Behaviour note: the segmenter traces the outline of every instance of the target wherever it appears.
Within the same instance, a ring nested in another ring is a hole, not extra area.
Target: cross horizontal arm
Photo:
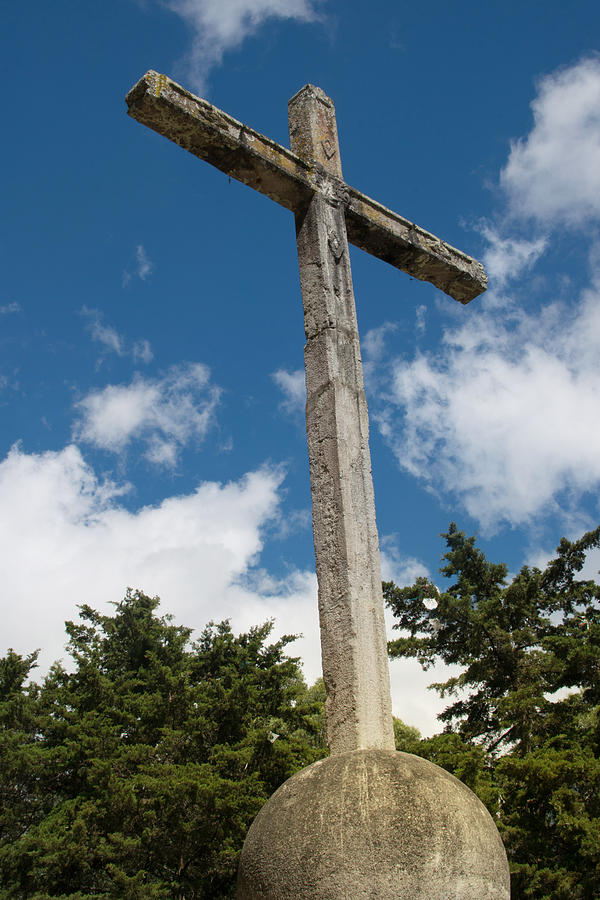
[[[150,71],[131,89],[126,98],[129,115],[230,176],[254,188],[293,212],[309,203],[314,191],[309,179],[309,166],[289,150],[243,124],[204,100],[195,96],[164,75]]]
[[[486,289],[487,277],[480,263],[334,177],[317,166],[308,164],[291,151],[236,120],[206,101],[190,93],[164,75],[149,71],[129,92],[126,99],[129,115],[230,176],[250,186],[296,213],[306,208],[316,192],[344,206],[348,238],[351,243],[419,279],[431,283],[461,303],[467,303]]]
[[[346,227],[349,242],[372,255],[385,261],[419,280],[431,283],[457,301],[466,304],[486,290],[487,276],[481,263],[358,191],[349,187],[346,209]]]

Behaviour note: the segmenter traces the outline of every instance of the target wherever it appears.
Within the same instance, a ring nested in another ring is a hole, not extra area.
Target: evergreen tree
[[[506,566],[490,563],[472,539],[452,525],[445,537],[448,548],[442,573],[455,580],[442,595],[426,578],[419,578],[414,585],[399,589],[392,583],[384,583],[384,595],[405,635],[390,643],[390,655],[416,657],[426,669],[437,660],[462,666],[462,673],[434,687],[454,700],[440,716],[447,731],[414,749],[453,771],[476,791],[496,816],[511,860],[513,899],[562,900],[591,900],[600,896],[600,731],[598,713],[600,698],[600,586],[593,580],[578,578],[589,550],[600,546],[600,527],[573,543],[562,539],[555,558],[544,571],[526,566],[508,583]],[[471,767],[464,770],[470,753]]]
[[[82,605],[80,623],[66,623],[74,672],[55,664],[41,686],[24,684],[36,657],[23,659],[11,652],[0,664],[0,745],[2,805],[0,819],[0,898],[39,900],[105,898],[152,900],[161,898],[224,898],[232,896],[238,855],[249,824],[268,797],[290,774],[325,754],[316,737],[315,721],[320,707],[305,686],[297,660],[286,655],[291,636],[268,644],[271,622],[235,637],[228,623],[209,624],[196,643],[190,643],[191,631],[157,615],[158,600],[130,590],[110,617]]]

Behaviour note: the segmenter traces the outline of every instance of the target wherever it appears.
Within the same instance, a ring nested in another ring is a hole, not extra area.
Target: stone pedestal
[[[468,788],[444,770],[414,755],[384,750],[358,750],[329,757],[302,770],[282,785],[261,810],[248,834],[240,860],[237,900],[426,900],[510,900],[508,862],[494,822],[482,803]]]

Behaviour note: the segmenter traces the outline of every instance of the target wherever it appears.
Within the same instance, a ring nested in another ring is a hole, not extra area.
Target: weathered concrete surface
[[[296,215],[298,253],[306,335],[305,360],[307,395],[306,411],[315,552],[319,591],[319,605],[323,674],[327,692],[326,711],[328,742],[332,754],[368,747],[394,750],[394,741],[386,637],[383,613],[380,564],[368,438],[369,427],[343,206],[334,198],[316,194],[305,212]],[[330,99],[320,90],[308,85],[289,102],[290,146],[307,160],[342,178],[334,107]]]
[[[448,773],[425,760],[403,753],[380,751],[358,751],[331,757],[302,770],[281,786],[259,813],[247,836],[240,863],[237,900],[417,900],[508,900],[510,895],[508,866],[504,849],[492,818],[475,795]]]
[[[164,75],[150,71],[129,92],[126,99],[129,115],[230,176],[252,187],[296,213],[301,212],[316,193],[338,198],[345,211],[348,236],[350,242],[417,278],[431,283],[461,303],[468,303],[486,289],[487,279],[482,264],[344,183],[340,175],[328,171],[324,166],[309,166],[299,153],[290,151],[189,92]]]

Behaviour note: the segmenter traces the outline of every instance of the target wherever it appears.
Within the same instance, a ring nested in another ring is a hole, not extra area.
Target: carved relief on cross
[[[131,116],[232,177],[244,182],[294,212],[306,335],[305,358],[307,394],[306,414],[324,680],[327,691],[326,713],[329,745],[332,753],[369,748],[394,749],[386,637],[384,625],[380,567],[368,437],[368,418],[348,249],[348,241],[421,280],[430,282],[464,304],[485,290],[487,279],[481,264],[343,182],[334,105],[321,89],[308,84],[289,101],[290,151],[253,130],[161,75],[149,71],[126,96]]]

